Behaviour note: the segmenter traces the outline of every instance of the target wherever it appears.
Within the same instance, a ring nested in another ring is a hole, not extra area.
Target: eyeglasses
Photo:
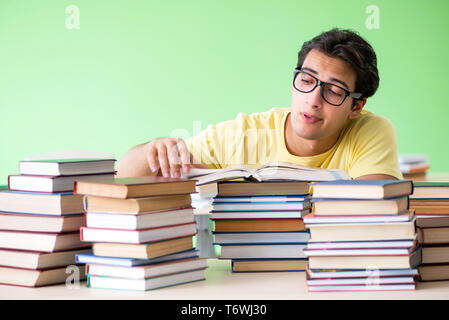
[[[306,93],[312,92],[317,86],[321,86],[321,95],[324,100],[331,105],[338,106],[342,105],[346,98],[349,96],[353,97],[355,99],[360,99],[363,93],[351,92],[341,87],[334,84],[322,81],[310,74],[304,71],[295,68],[294,72],[294,76],[293,85],[295,89],[301,92]]]

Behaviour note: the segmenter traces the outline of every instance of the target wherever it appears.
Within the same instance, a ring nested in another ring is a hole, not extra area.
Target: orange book
[[[157,176],[145,176],[143,177],[139,177],[119,178],[94,181],[76,181],[74,192],[77,194],[102,197],[107,197],[123,199],[146,197],[153,196],[195,193],[195,180],[190,180],[178,178],[168,178]]]
[[[293,231],[305,231],[306,229],[304,223],[302,219],[223,219],[219,220],[214,220],[215,224],[215,232],[260,232]]]

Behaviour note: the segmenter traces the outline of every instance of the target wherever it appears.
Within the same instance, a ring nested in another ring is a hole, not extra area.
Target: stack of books
[[[90,245],[80,241],[80,228],[83,223],[83,206],[82,197],[73,194],[74,181],[78,179],[97,179],[101,177],[113,177],[115,159],[66,159],[62,160],[21,161],[19,165],[20,175],[10,175],[8,189],[0,191],[0,283],[4,284],[34,287],[62,283],[66,282],[72,271],[67,267],[75,264],[75,254],[90,252]],[[78,266],[79,281],[85,279],[84,266]]]
[[[427,172],[430,168],[429,160],[427,155],[423,154],[402,154],[404,155],[399,155],[398,160],[401,171],[405,179],[409,179],[415,181],[422,181],[426,179]]]
[[[92,254],[77,254],[77,262],[86,264],[87,284],[89,288],[98,288],[145,291],[204,279],[204,271],[207,265],[207,259],[199,258],[198,252],[194,248],[193,238],[197,230],[194,218],[194,210],[191,205],[191,193],[195,192],[195,181],[180,179],[151,177],[120,178],[99,182],[78,181],[75,186],[75,194],[84,195],[85,207],[85,225],[81,229],[81,241],[92,242]]]
[[[409,196],[413,191],[412,181],[402,180],[353,180],[317,183],[312,184],[312,213],[304,217],[305,224],[310,230],[311,237],[304,252],[309,259],[306,281],[310,292],[325,291],[362,291],[385,290],[414,290],[416,285],[415,279],[418,274],[417,268],[421,260],[421,249],[417,240],[414,213],[409,210]]]
[[[419,267],[420,281],[426,281],[449,280],[449,182],[414,182],[414,192],[410,197],[410,207],[415,211],[419,242],[422,244],[422,263]]]
[[[309,189],[309,182],[299,181],[254,182],[236,181],[218,182],[218,192],[212,203],[211,218],[215,225],[214,234],[214,243],[220,246],[221,252],[219,259],[231,259],[232,272],[281,271],[304,271],[307,265],[307,259],[302,253],[309,238],[309,234],[301,217],[310,212]]]
[[[217,194],[212,203],[211,218],[214,223],[214,231],[215,245],[219,246],[219,259],[232,259],[232,272],[279,271],[304,271],[307,265],[307,258],[302,254],[309,236],[301,216],[310,212],[310,203],[308,199],[309,181],[326,181],[340,179],[351,179],[343,170],[330,170],[306,167],[289,163],[275,162],[256,168],[245,165],[228,167],[224,169],[193,169],[184,177],[196,179],[199,186],[217,182]]]

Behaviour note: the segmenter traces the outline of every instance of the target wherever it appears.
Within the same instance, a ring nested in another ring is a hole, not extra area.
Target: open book
[[[266,181],[308,181],[312,182],[340,180],[351,180],[350,176],[343,170],[314,168],[297,165],[289,163],[278,162],[265,165],[258,168],[254,168],[246,165],[234,166],[222,169],[206,169],[192,168],[189,173],[183,173],[184,178],[197,180],[197,185],[200,185],[225,180],[230,180],[242,178],[261,182]]]

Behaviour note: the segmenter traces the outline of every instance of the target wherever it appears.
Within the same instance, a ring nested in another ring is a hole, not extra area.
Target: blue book
[[[286,202],[224,202],[212,203],[212,212],[219,211],[260,211],[283,210],[304,210],[310,208],[310,201],[290,201]]]
[[[149,265],[154,264],[183,259],[198,257],[200,252],[197,250],[188,250],[180,252],[159,257],[150,259],[123,258],[121,257],[110,257],[96,256],[92,253],[78,254],[75,257],[75,262],[81,264],[98,264],[114,266],[128,267]]]
[[[303,202],[308,201],[308,197],[304,196],[234,196],[230,197],[216,197],[213,199],[213,203],[275,203],[296,202]]]
[[[314,198],[334,198],[357,199],[388,199],[413,194],[413,184],[411,180],[337,180],[335,181],[319,182],[311,184],[312,190],[312,194]]]
[[[310,234],[309,231],[297,231],[293,232],[213,232],[214,238],[214,244],[221,245],[230,245],[253,244],[304,244],[308,242],[310,238]]]

